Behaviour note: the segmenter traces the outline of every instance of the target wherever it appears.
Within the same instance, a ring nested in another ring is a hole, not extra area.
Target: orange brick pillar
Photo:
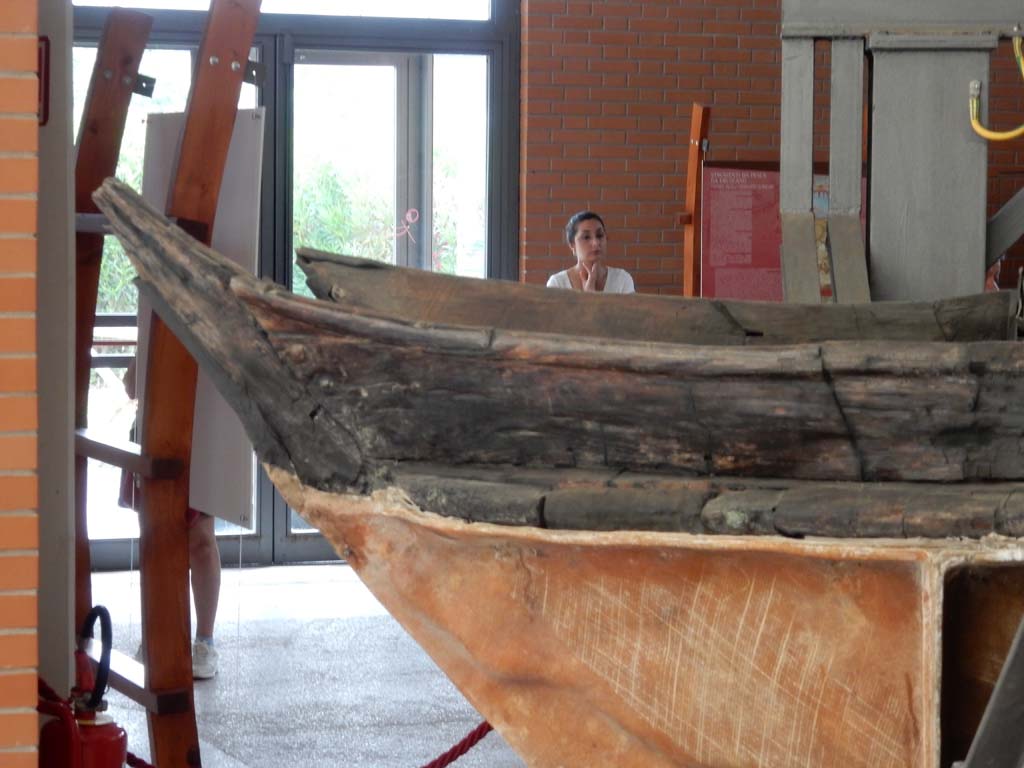
[[[36,360],[36,232],[38,120],[37,43],[37,0],[4,0],[0,5],[0,764],[13,768],[36,766],[38,733],[36,705],[39,545],[38,524]]]

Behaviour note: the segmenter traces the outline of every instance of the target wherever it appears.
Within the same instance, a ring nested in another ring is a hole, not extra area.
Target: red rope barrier
[[[485,720],[452,748],[434,760],[421,768],[444,768],[449,765],[462,756],[492,730],[492,726]]]
[[[132,768],[156,768],[153,765],[138,757],[132,753],[128,751],[126,761],[126,765]]]

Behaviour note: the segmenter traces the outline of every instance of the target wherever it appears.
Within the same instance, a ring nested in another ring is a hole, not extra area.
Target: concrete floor
[[[221,666],[216,679],[196,682],[195,695],[203,767],[208,768],[282,768],[286,766],[357,766],[367,768],[414,768],[428,763],[456,743],[483,719],[426,655],[363,586],[351,568],[341,564],[224,569],[216,634]],[[93,580],[94,602],[109,607],[114,623],[114,648],[133,654],[140,643],[138,572],[96,573]],[[109,692],[110,713],[129,733],[129,750],[146,760],[150,759],[145,714],[141,708],[115,692]],[[454,764],[458,768],[512,768],[525,765],[494,731]]]

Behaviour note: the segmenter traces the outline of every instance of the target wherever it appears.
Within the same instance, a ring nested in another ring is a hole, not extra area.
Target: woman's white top
[[[634,280],[626,270],[608,266],[604,293],[635,293]],[[569,277],[568,270],[564,270],[551,276],[547,282],[547,287],[566,289],[573,289]]]

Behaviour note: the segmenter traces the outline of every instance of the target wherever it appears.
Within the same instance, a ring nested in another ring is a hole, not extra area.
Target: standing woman
[[[565,230],[566,240],[576,260],[576,264],[568,269],[552,275],[547,282],[547,287],[580,290],[590,292],[621,293],[635,293],[633,279],[625,270],[607,266],[604,261],[607,238],[604,223],[599,215],[591,211],[580,211],[570,218]]]

